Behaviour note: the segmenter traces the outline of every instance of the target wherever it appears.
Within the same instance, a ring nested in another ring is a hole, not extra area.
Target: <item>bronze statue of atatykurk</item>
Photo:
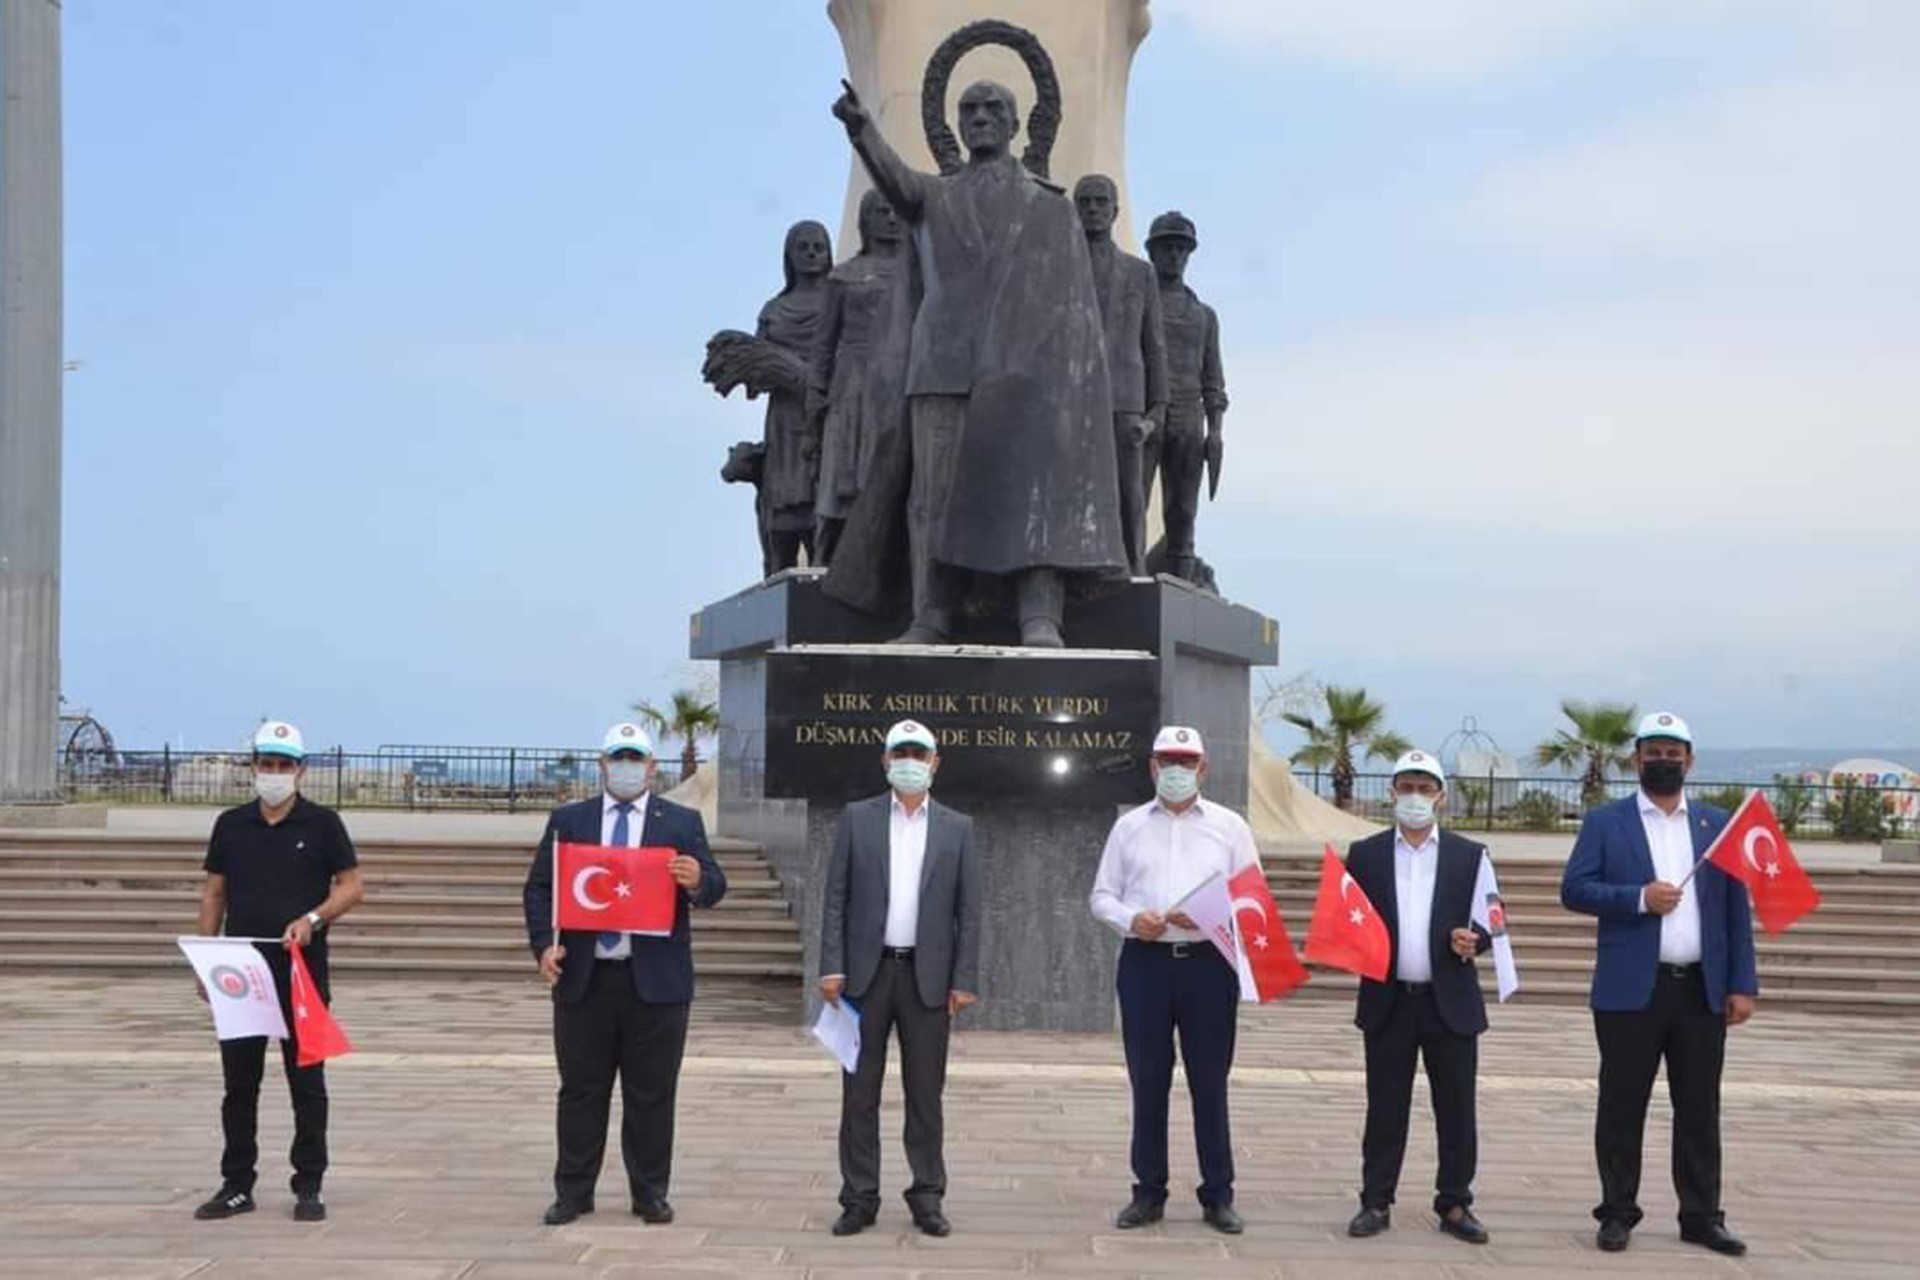
[[[913,233],[922,297],[913,323],[907,382],[911,443],[908,518],[915,616],[902,641],[937,644],[954,638],[969,573],[1009,576],[1015,586],[1022,644],[1059,648],[1066,574],[1124,574],[1128,564],[1121,529],[1106,344],[1086,240],[1072,205],[1059,189],[1029,173],[1009,152],[1020,122],[1011,90],[981,81],[961,94],[958,125],[970,159],[948,176],[914,171],[884,140],[850,86],[833,107],[874,182]]]

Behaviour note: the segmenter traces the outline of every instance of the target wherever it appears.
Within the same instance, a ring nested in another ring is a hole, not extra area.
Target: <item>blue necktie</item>
[[[615,806],[616,815],[611,838],[611,844],[616,847],[626,847],[629,839],[629,828],[628,817],[633,807],[630,803],[622,802]],[[606,949],[617,947],[623,938],[623,933],[615,931],[605,931],[598,935],[599,944]]]

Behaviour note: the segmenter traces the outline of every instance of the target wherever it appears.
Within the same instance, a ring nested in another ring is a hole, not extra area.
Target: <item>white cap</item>
[[[654,757],[655,753],[653,742],[645,730],[627,721],[613,726],[605,733],[601,753],[603,757],[618,751],[630,751],[637,752],[648,758]]]
[[[1198,755],[1204,757],[1205,751],[1203,740],[1199,731],[1190,727],[1169,725],[1163,727],[1156,733],[1150,754]]]
[[[254,735],[253,750],[255,754],[267,754],[285,756],[301,761],[305,756],[304,741],[299,730],[290,723],[270,720],[260,724]]]
[[[1677,740],[1691,746],[1693,741],[1690,730],[1685,721],[1676,715],[1665,712],[1654,712],[1641,718],[1636,731],[1636,741],[1654,738],[1664,738]]]
[[[885,750],[890,752],[903,745],[918,745],[933,753],[938,751],[938,743],[932,731],[922,724],[913,720],[903,720],[894,724],[888,731],[885,741]]]
[[[1444,788],[1446,784],[1445,774],[1438,760],[1430,754],[1415,748],[1403,754],[1395,761],[1392,772],[1394,776],[1409,772],[1423,773],[1433,778]]]

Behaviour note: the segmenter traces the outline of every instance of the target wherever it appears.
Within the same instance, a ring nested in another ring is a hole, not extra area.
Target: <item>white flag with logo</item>
[[[1490,856],[1483,852],[1476,878],[1471,907],[1471,920],[1490,935],[1496,974],[1499,1000],[1504,1003],[1519,989],[1520,984],[1506,925],[1506,916]]]
[[[1225,877],[1216,870],[1166,910],[1168,915],[1176,911],[1184,912],[1193,922],[1195,928],[1211,941],[1228,963],[1238,969],[1241,963],[1231,896]]]
[[[273,976],[262,955],[252,943],[222,938],[181,937],[176,940],[196,972],[214,1016],[217,1039],[224,1040],[261,1036],[288,1039],[288,1033]]]

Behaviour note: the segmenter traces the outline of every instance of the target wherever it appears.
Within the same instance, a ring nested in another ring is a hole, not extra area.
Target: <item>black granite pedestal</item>
[[[984,890],[981,1002],[967,1024],[994,1029],[1100,1031],[1114,1026],[1113,969],[1119,938],[1089,915],[1087,899],[1105,837],[1120,810],[1151,798],[1147,764],[1153,732],[1161,723],[1191,724],[1206,737],[1209,755],[1208,797],[1245,812],[1252,667],[1276,661],[1277,633],[1273,621],[1171,578],[1139,579],[1097,597],[1070,602],[1064,628],[1075,649],[1040,650],[994,645],[902,647],[880,643],[896,628],[839,605],[820,592],[818,572],[796,569],[712,605],[692,619],[691,657],[720,661],[719,831],[764,845],[802,927],[812,1004],[825,867],[841,805],[885,790],[881,758],[886,727],[905,717],[926,722],[943,742],[935,796],[973,816]]]

